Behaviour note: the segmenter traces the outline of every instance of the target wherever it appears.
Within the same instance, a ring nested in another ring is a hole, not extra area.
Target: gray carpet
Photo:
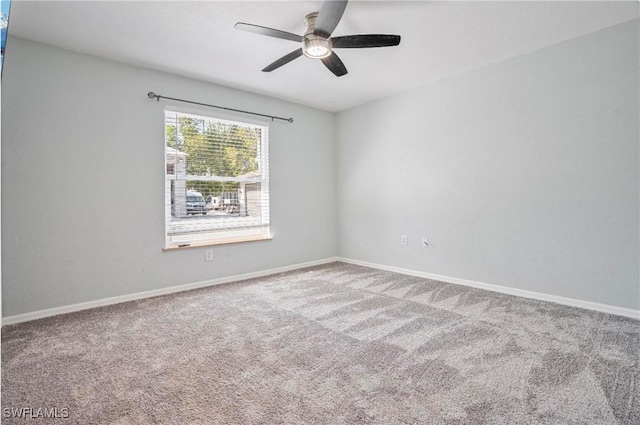
[[[360,424],[532,425],[537,424],[640,424],[640,321],[350,265],[335,263],[289,273],[96,309],[2,328],[2,424],[60,423],[65,424]],[[67,409],[67,419],[7,419],[7,408]]]

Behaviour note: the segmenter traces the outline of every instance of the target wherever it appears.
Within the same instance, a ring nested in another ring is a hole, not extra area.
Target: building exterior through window
[[[165,116],[165,198],[166,248],[252,240],[269,238],[269,197],[268,126],[236,121],[225,120],[210,116],[196,115],[167,110]]]

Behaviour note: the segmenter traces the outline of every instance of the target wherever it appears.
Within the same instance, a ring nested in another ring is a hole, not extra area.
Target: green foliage
[[[177,149],[178,148],[177,143],[177,137],[176,126],[174,125],[167,125],[166,128],[166,134],[167,146]]]
[[[174,123],[166,122],[166,145],[186,153],[187,175],[208,176],[236,177],[260,170],[258,158],[260,141],[260,129],[254,129],[223,122],[213,121],[178,115]],[[216,196],[225,191],[238,190],[239,184],[235,182],[188,181],[188,189],[199,191],[205,196],[212,195]]]
[[[195,181],[191,180],[187,182],[187,189],[195,191],[200,192],[205,198],[210,195],[213,196],[219,196],[223,192],[228,192],[235,191],[239,189],[239,183],[235,182],[204,181]]]

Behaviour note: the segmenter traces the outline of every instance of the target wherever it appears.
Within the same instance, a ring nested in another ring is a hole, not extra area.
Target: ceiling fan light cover
[[[304,37],[303,46],[303,54],[307,57],[315,59],[319,59],[327,57],[332,54],[332,49],[331,40],[312,35],[308,35]]]

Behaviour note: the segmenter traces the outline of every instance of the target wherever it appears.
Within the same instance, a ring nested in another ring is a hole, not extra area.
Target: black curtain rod
[[[258,113],[242,110],[219,106],[197,102],[181,99],[159,95],[149,91],[148,96],[151,100],[155,98],[158,102],[162,98],[192,104],[209,107],[221,109],[229,111],[237,112],[259,116],[269,118],[273,121],[274,119],[286,121],[293,124],[293,118],[286,118]]]

